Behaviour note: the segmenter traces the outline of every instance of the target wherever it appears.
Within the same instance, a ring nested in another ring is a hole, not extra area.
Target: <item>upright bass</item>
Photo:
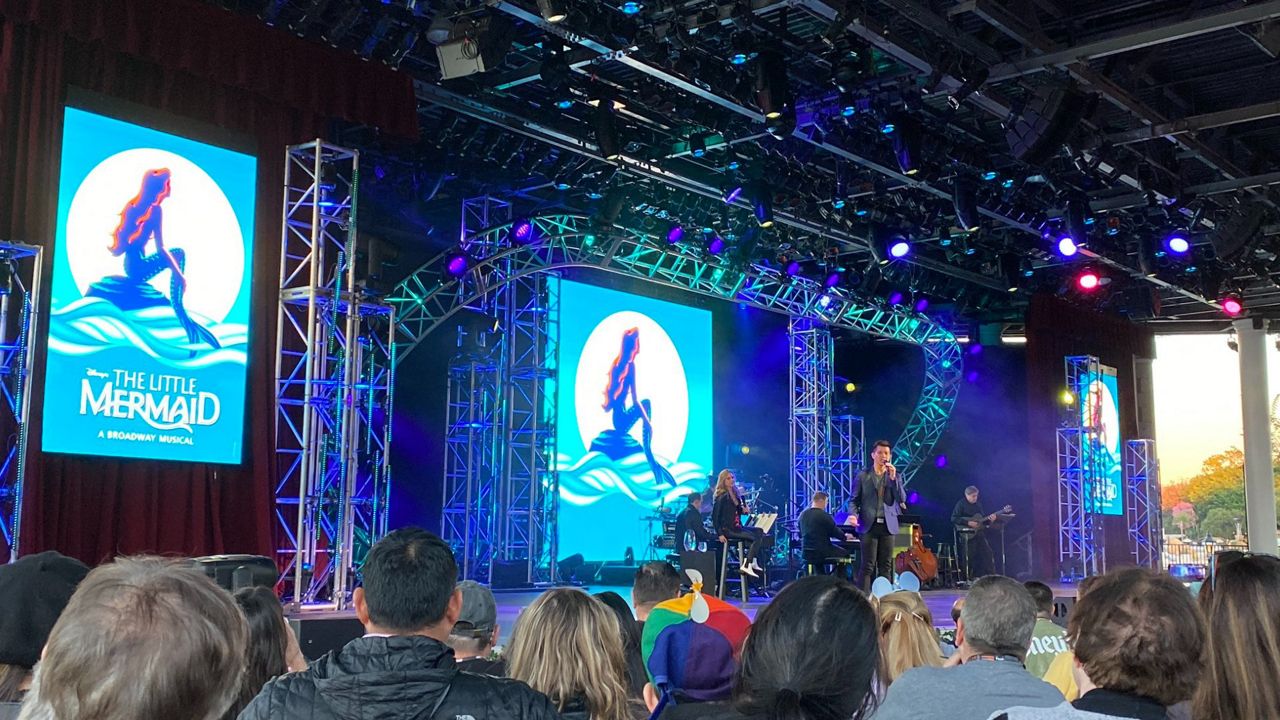
[[[916,575],[922,584],[926,583],[936,578],[938,566],[936,555],[923,544],[923,533],[920,525],[913,525],[911,547],[895,556],[895,569],[898,574],[909,571]]]

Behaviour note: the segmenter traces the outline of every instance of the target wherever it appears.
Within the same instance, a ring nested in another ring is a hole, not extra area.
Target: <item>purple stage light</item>
[[[673,225],[666,235],[666,239],[669,244],[677,244],[683,239],[684,231],[683,227],[680,225]]]
[[[929,305],[929,301],[925,298],[922,297],[915,302],[914,308],[917,313],[922,313],[926,311]]]
[[[1058,253],[1064,257],[1070,257],[1075,255],[1078,251],[1078,245],[1071,236],[1062,236],[1059,240],[1057,245]]]
[[[786,274],[793,277],[799,274],[801,270],[801,264],[797,261],[793,260],[788,262],[785,269]]]
[[[726,204],[732,204],[739,198],[743,191],[743,186],[734,186],[725,193],[723,199]]]
[[[966,375],[966,379],[970,384],[974,384],[978,381],[979,375],[976,370],[970,370]]]
[[[889,250],[889,254],[894,258],[901,258],[906,256],[910,251],[910,244],[905,240],[897,240],[890,245]]]
[[[839,285],[841,278],[839,271],[833,271],[828,274],[824,281],[824,288],[833,288]]]
[[[466,273],[470,264],[469,258],[464,254],[459,252],[450,256],[446,261],[445,269],[448,274],[453,277],[460,277]]]
[[[1190,244],[1185,235],[1176,232],[1167,237],[1165,244],[1169,251],[1178,254],[1184,254],[1190,250]]]
[[[726,244],[725,240],[718,235],[713,235],[709,241],[707,247],[708,252],[713,255],[717,255],[724,251]]]
[[[918,492],[913,491],[908,494],[907,502],[910,504],[916,504],[919,500],[920,497]]]
[[[946,467],[948,463],[948,459],[946,455],[942,454],[937,456],[935,460],[935,466],[940,469]]]
[[[533,237],[534,228],[532,223],[528,220],[519,220],[512,224],[512,236],[518,243],[528,243]]]
[[[892,305],[900,305],[903,301],[904,297],[902,292],[894,291],[888,298],[888,302]]]

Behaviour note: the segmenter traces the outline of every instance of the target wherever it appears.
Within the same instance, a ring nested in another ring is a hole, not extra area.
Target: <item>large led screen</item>
[[[252,156],[68,106],[65,112],[44,390],[43,449],[50,452],[168,460],[237,463],[242,459],[243,427],[257,162]]]
[[[1081,409],[1084,428],[1089,428],[1089,438],[1097,442],[1085,442],[1082,455],[1082,465],[1087,468],[1092,467],[1099,478],[1084,489],[1086,505],[1096,512],[1109,515],[1123,515],[1123,489],[1119,400],[1116,370],[1103,366],[1100,373],[1088,372],[1080,379],[1083,387]]]
[[[652,518],[664,503],[680,511],[691,489],[703,490],[712,464],[713,401],[711,315],[709,311],[570,281],[559,281],[560,325],[558,403],[559,553],[562,558],[579,552],[588,560],[622,560],[628,547],[642,560],[653,534],[661,532],[661,523]]]

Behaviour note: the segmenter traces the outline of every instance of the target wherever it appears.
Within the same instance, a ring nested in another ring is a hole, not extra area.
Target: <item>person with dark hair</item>
[[[1069,650],[1055,656],[1051,661],[1042,679],[1057,688],[1068,702],[1072,702],[1079,697],[1079,691],[1074,674],[1075,657],[1073,653]],[[1087,593],[1103,576],[1093,575],[1081,579],[1077,586],[1076,599],[1078,603]]]
[[[892,449],[889,441],[879,440],[872,445],[872,467],[859,473],[852,500],[856,513],[856,526],[859,532],[862,556],[862,582],[864,590],[869,590],[876,576],[893,579],[892,553],[894,537],[899,530],[898,516],[900,507],[905,509],[905,499],[895,466],[891,463]]]
[[[491,657],[500,635],[500,627],[497,620],[497,603],[490,589],[472,580],[464,580],[457,587],[462,596],[462,606],[459,617],[455,622],[447,642],[453,650],[458,669],[475,673],[500,677],[505,676],[505,661],[500,657]]]
[[[681,590],[681,578],[677,571],[670,563],[662,561],[653,561],[640,566],[635,573],[631,595],[639,633],[643,631],[643,625],[654,606],[662,602],[679,597]],[[698,506],[691,501],[689,507],[697,512]],[[696,519],[698,526],[702,525],[701,514]]]
[[[475,720],[520,719],[552,720],[558,716],[549,699],[520,682],[470,673],[457,668],[453,652],[446,643],[461,614],[462,594],[456,587],[457,567],[452,551],[438,536],[413,526],[391,532],[371,546],[363,567],[363,586],[355,588],[352,599],[356,614],[367,634],[317,660],[307,671],[274,678],[240,715],[241,720],[353,720],[378,717],[401,717],[428,720],[469,716]]]
[[[1262,717],[1276,717],[1280,708],[1280,683],[1275,682],[1280,675],[1280,559],[1269,555],[1248,555],[1225,563],[1219,558],[1212,575],[1206,583],[1207,595],[1202,591],[1200,606],[1207,621],[1207,653],[1204,673],[1193,701],[1194,717],[1221,720],[1249,720]]]
[[[1043,678],[1057,655],[1070,652],[1066,639],[1066,630],[1053,621],[1053,609],[1054,595],[1052,589],[1044,583],[1037,581],[1026,581],[1024,586],[1031,596],[1036,608],[1036,621],[1026,661],[1027,670],[1037,677]]]
[[[32,673],[52,629],[78,585],[90,570],[82,563],[52,550],[24,557],[10,564],[0,565],[0,606],[5,609],[0,615],[0,719],[17,718],[19,704],[31,686]]]
[[[243,670],[248,631],[243,614],[237,608],[230,595],[202,573],[183,562],[151,557],[122,558],[94,569],[82,581],[49,635],[31,690],[23,702],[20,720],[61,720],[169,718],[188,720],[218,720],[236,699]]]
[[[1050,707],[1062,704],[1063,696],[1055,688],[1030,674],[1023,665],[1035,623],[1035,609],[1030,596],[1019,582],[1000,576],[986,576],[974,583],[967,596],[957,626],[958,652],[947,661],[951,667],[919,667],[906,671],[890,687],[874,720],[985,720],[995,713],[1011,706]]]
[[[979,500],[981,491],[975,486],[967,486],[964,492],[964,497],[956,502],[951,517],[953,525],[965,539],[965,560],[970,577],[981,577],[994,571],[994,557],[985,530],[989,523],[995,520],[998,513],[987,514]]]
[[[877,678],[883,675],[877,617],[868,599],[851,583],[833,576],[808,576],[786,586],[773,601],[759,612],[745,643],[733,692],[733,709],[737,716],[762,720],[859,720],[870,717],[875,708]]]
[[[800,513],[797,522],[801,538],[803,560],[808,564],[814,565],[819,572],[825,570],[825,562],[830,559],[850,557],[848,550],[832,544],[831,538],[851,540],[851,536],[840,530],[831,514],[827,510],[829,496],[827,492],[818,491],[813,494],[810,507]]]
[[[618,619],[622,643],[622,650],[626,667],[626,681],[633,698],[639,700],[646,680],[646,675],[640,647],[641,641],[641,634],[630,608],[623,597],[612,591],[604,591],[593,596],[607,606]]]
[[[1206,650],[1205,625],[1192,597],[1181,584],[1166,574],[1143,568],[1128,568],[1109,573],[1075,606],[1068,622],[1068,634],[1075,657],[1074,672],[1082,694],[1076,701],[1048,709],[1015,707],[998,716],[998,720],[1079,720],[1109,718],[1135,718],[1141,720],[1165,720],[1173,706],[1191,699],[1201,678]],[[1280,703],[1254,708],[1259,712],[1234,716],[1252,719],[1276,716]],[[1275,687],[1275,673],[1265,677],[1258,666],[1240,666],[1239,670]],[[1221,719],[1234,717],[1215,708],[1196,717]],[[1238,639],[1243,645],[1252,646],[1256,638],[1251,631]]]
[[[272,589],[264,587],[252,587],[239,590],[232,596],[246,619],[249,633],[245,656],[245,671],[241,680],[239,698],[224,715],[225,720],[234,720],[248,703],[259,693],[268,681],[283,674],[305,670],[307,666],[292,630],[285,619],[280,601]]]

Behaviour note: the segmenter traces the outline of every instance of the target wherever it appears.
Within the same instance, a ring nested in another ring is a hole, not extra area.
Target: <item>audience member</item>
[[[517,621],[507,653],[509,676],[527,683],[533,688],[549,696],[563,717],[573,720],[626,720],[632,716],[643,717],[639,709],[629,702],[622,642],[617,619],[604,603],[576,589],[556,588],[544,592],[523,612]]]
[[[700,718],[709,713],[723,712],[731,695],[733,679],[744,642],[751,623],[742,611],[715,597],[702,595],[700,582],[691,594],[656,605],[646,624],[642,641],[643,655],[649,678],[643,689],[644,701],[656,720],[672,720]]]
[[[497,603],[490,589],[472,580],[465,580],[456,585],[462,596],[462,605],[458,619],[450,632],[447,643],[453,650],[458,669],[475,673],[500,677],[505,676],[505,659],[495,656],[494,649],[499,639],[500,627],[497,620]]]
[[[0,565],[0,606],[5,609],[0,615],[0,719],[7,720],[17,717],[19,704],[31,686],[32,668],[36,665],[49,634],[78,585],[89,571],[85,564],[52,551],[24,557],[11,564]]]
[[[950,615],[954,626],[957,625],[959,620],[964,603],[964,597],[962,596],[954,601],[950,611]],[[940,643],[942,654],[944,658],[950,658],[956,653],[957,649],[954,640],[954,630],[951,636],[952,641]]]
[[[624,659],[626,667],[627,684],[632,698],[639,700],[646,681],[646,674],[641,653],[641,633],[629,606],[617,592],[605,591],[592,596],[605,604],[615,615],[619,623]]]
[[[1034,675],[1043,679],[1055,656],[1069,652],[1066,640],[1066,630],[1053,621],[1053,590],[1047,585],[1038,581],[1029,581],[1023,584],[1035,603],[1037,614],[1030,647],[1028,651],[1026,663],[1027,670]]]
[[[1082,693],[1078,700],[1052,708],[1013,708],[995,717],[1001,720],[1061,720],[1104,718],[1137,718],[1143,720],[1165,720],[1171,707],[1190,699],[1201,676],[1206,640],[1204,622],[1186,588],[1166,574],[1144,568],[1129,568],[1106,574],[1075,607],[1068,622],[1068,635],[1075,657],[1074,675]],[[1265,711],[1240,717],[1259,718],[1273,716],[1280,705],[1272,704]],[[1224,718],[1221,713],[1211,712],[1200,717]],[[1238,639],[1247,643],[1253,638],[1243,636]],[[1274,674],[1267,684],[1274,686]]]
[[[1079,698],[1079,689],[1076,683],[1074,671],[1075,663],[1074,654],[1069,651],[1054,656],[1042,679],[1054,686],[1063,694],[1066,701],[1072,702]],[[1102,576],[1096,575],[1083,578],[1078,582],[1076,599],[1078,603]]]
[[[1205,672],[1193,702],[1194,717],[1218,720],[1250,720],[1257,718],[1280,716],[1280,612],[1280,559],[1267,555],[1251,555],[1226,564],[1220,562],[1210,582],[1210,595],[1202,597],[1201,605],[1207,622],[1208,649]]]
[[[1064,698],[1056,689],[1027,672],[1023,665],[1034,627],[1036,611],[1030,596],[1020,583],[1002,576],[986,576],[975,582],[969,592],[957,623],[957,654],[947,662],[958,666],[941,668],[921,667],[907,671],[892,684],[875,718],[879,720],[928,720],[985,720],[994,712],[1016,705],[1048,707],[1059,705]]]
[[[920,594],[916,592],[893,592],[879,599],[878,609],[881,647],[886,665],[886,672],[881,679],[884,684],[890,684],[909,669],[922,666],[938,667],[942,665],[942,655],[937,635],[933,627],[932,617]]]
[[[251,587],[237,591],[233,597],[247,622],[248,634],[245,657],[245,671],[241,679],[239,696],[224,715],[227,720],[234,720],[270,679],[291,672],[305,670],[307,666],[292,630],[285,619],[280,601],[271,588]]]
[[[799,579],[783,589],[770,604],[760,611],[745,643],[734,688],[733,705],[736,715],[763,720],[858,720],[869,716],[875,705],[874,686],[882,668],[875,613],[866,597],[851,583],[833,576],[812,576]]]
[[[229,594],[203,574],[183,564],[156,558],[122,558],[88,572],[52,630],[19,717],[23,720],[132,720],[142,718],[182,718],[186,720],[218,720],[236,699],[243,671],[247,634],[246,621]]]
[[[548,699],[519,682],[460,671],[446,642],[461,613],[462,593],[456,589],[457,566],[450,548],[438,536],[414,527],[393,531],[373,545],[363,566],[363,585],[353,592],[353,606],[367,634],[322,657],[303,672],[281,676],[269,682],[241,715],[241,720],[346,720],[400,717],[428,720],[469,716],[475,720],[520,719],[553,720],[558,716]],[[188,717],[184,715],[154,715],[148,717]]]
[[[642,633],[643,625],[654,606],[662,602],[679,597],[681,589],[681,576],[669,562],[655,561],[640,566],[634,576],[632,592],[632,603],[639,628]]]

